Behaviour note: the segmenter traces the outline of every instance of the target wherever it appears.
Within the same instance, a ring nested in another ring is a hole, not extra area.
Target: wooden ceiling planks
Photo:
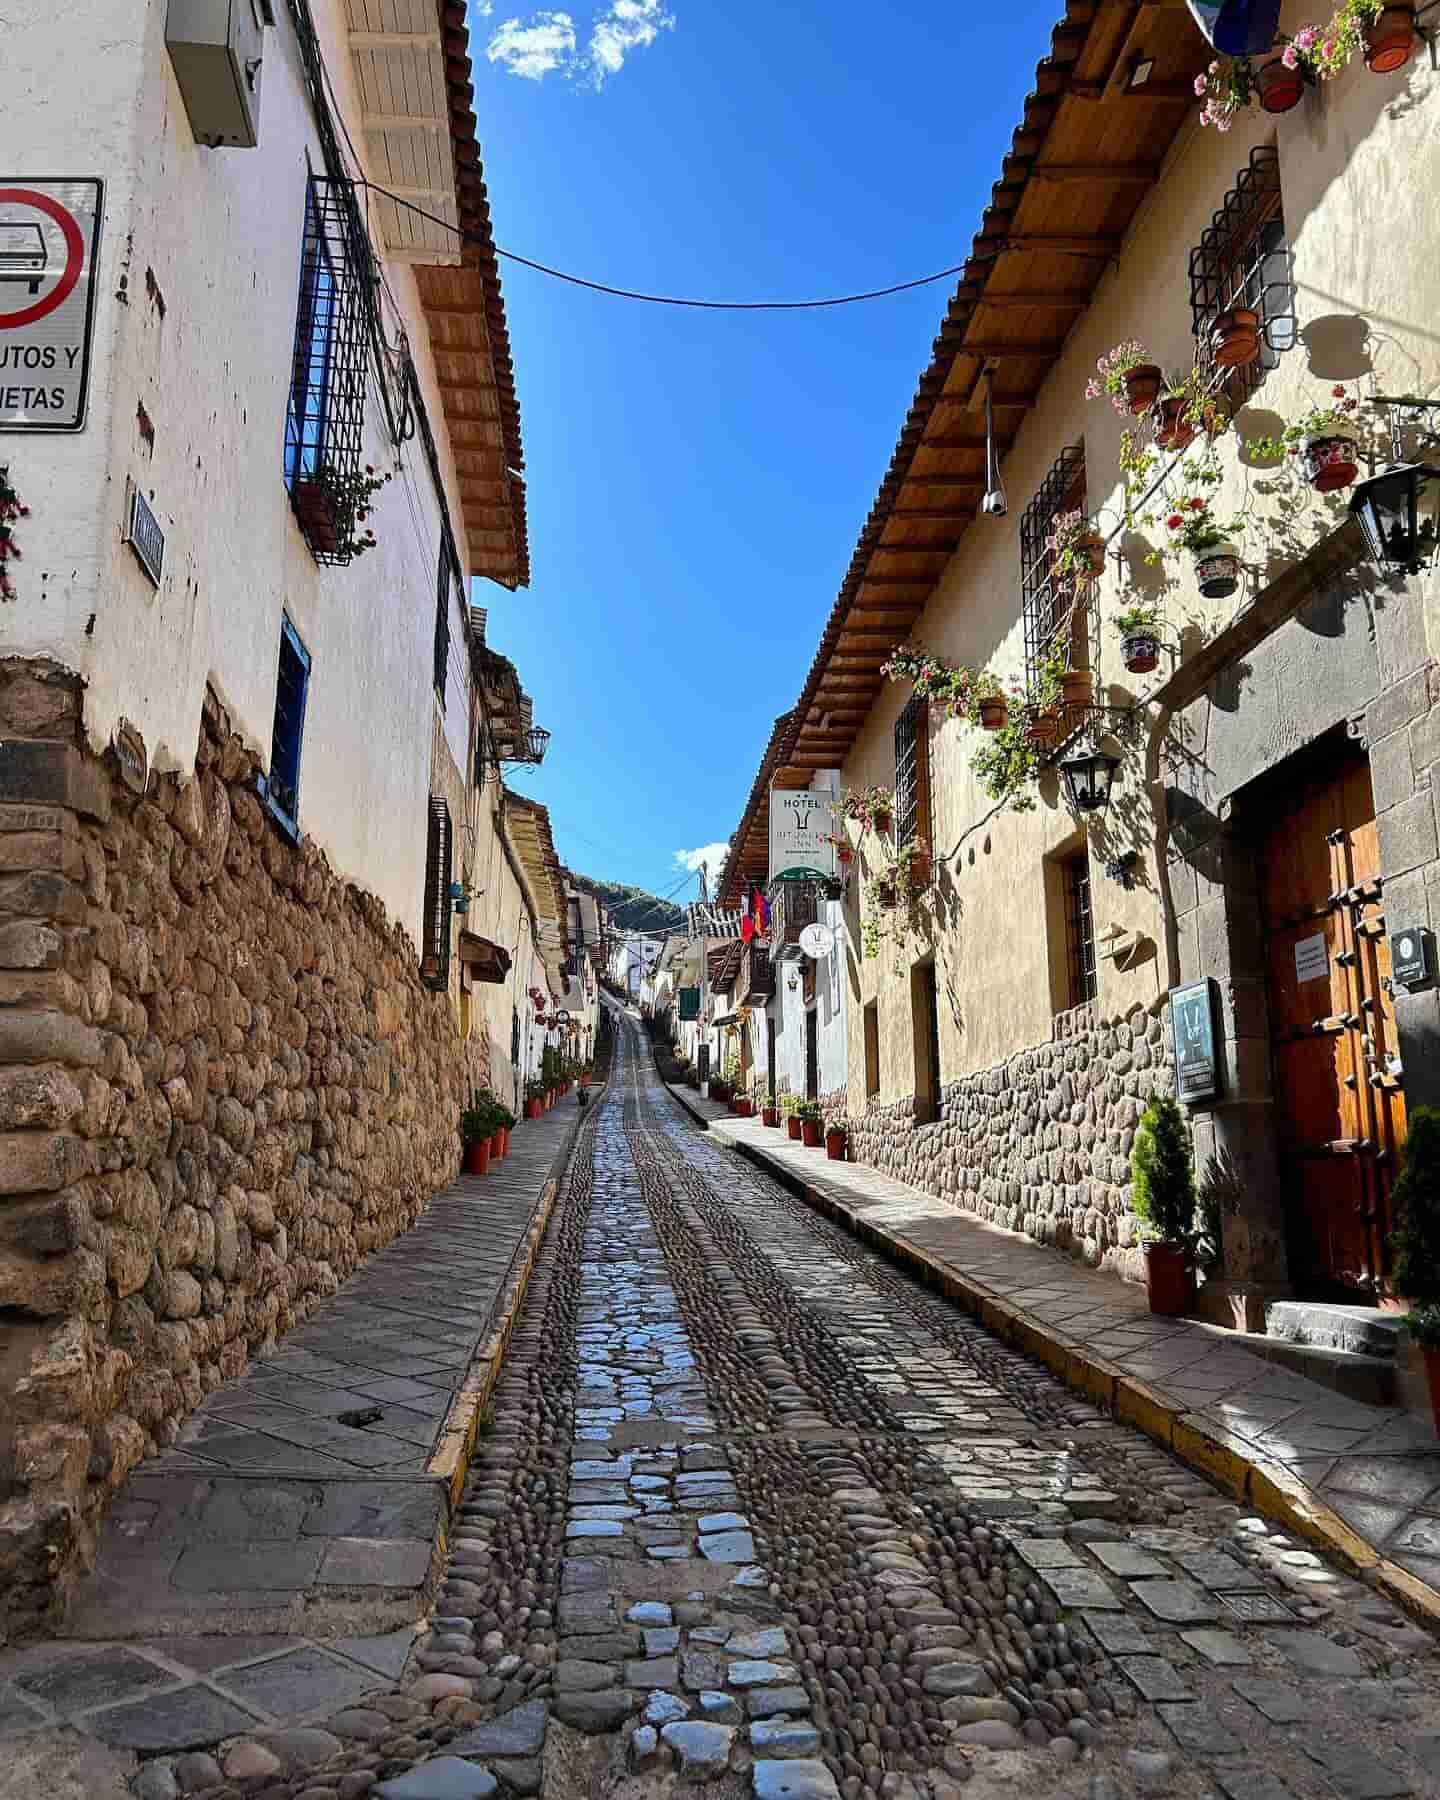
[[[976,512],[985,487],[984,371],[993,368],[995,437],[1002,456],[1013,441],[1160,170],[1193,101],[1193,78],[1211,54],[1178,0],[1066,0],[975,238],[891,460],[824,630],[798,703],[772,737],[732,843],[719,890],[731,898],[768,873],[768,786],[806,786],[813,771],[842,764],[883,686],[879,670],[890,650],[908,636]],[[1149,82],[1137,89],[1129,84],[1143,58],[1154,61]]]

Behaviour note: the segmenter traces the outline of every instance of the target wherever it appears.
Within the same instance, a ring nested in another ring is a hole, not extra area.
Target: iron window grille
[[[434,687],[443,713],[445,704],[450,642],[450,600],[453,587],[460,587],[461,579],[454,547],[448,529],[442,531],[437,576],[437,592],[434,646]]]
[[[1074,1008],[1095,998],[1097,991],[1096,957],[1088,847],[1083,847],[1062,863],[1065,929],[1069,978],[1069,1005]]]
[[[423,943],[420,970],[422,983],[434,991],[445,991],[448,987],[451,944],[451,892],[453,846],[452,827],[448,806],[443,799],[432,796],[429,805],[425,887],[422,922]]]
[[[1023,511],[1020,534],[1022,600],[1025,646],[1027,688],[1034,695],[1047,665],[1061,654],[1069,666],[1087,667],[1092,624],[1093,582],[1077,586],[1058,575],[1049,541],[1057,517],[1064,512],[1084,509],[1086,501],[1084,444],[1066,446]]]
[[[896,722],[894,733],[895,769],[895,824],[897,849],[917,843],[923,848],[928,846],[929,810],[928,797],[928,706],[926,701],[913,697],[904,707]]]
[[[287,616],[282,615],[269,775],[263,778],[262,794],[269,809],[290,837],[298,837],[298,791],[303,733],[312,659]]]
[[[1235,410],[1249,400],[1283,353],[1293,347],[1297,334],[1295,298],[1280,186],[1278,153],[1273,145],[1258,146],[1189,258],[1193,331],[1197,340],[1197,358],[1202,369],[1213,370],[1212,332],[1218,316],[1238,306],[1256,311],[1261,321],[1261,353],[1252,363],[1223,372],[1219,384]]]
[[[357,518],[368,492],[363,471],[363,444],[369,361],[368,338],[373,299],[373,262],[351,183],[310,176],[307,191],[299,293],[284,448],[284,475],[292,506],[315,560],[322,565],[344,565],[352,559],[361,525]]]

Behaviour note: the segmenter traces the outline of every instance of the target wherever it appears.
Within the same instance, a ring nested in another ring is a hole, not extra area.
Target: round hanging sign
[[[800,947],[805,954],[812,959],[817,960],[829,954],[834,947],[835,935],[832,927],[819,923],[813,923],[805,927],[800,934]]]

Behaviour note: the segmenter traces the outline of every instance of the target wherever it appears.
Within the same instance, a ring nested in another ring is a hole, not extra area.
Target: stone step
[[[1292,1343],[1351,1352],[1367,1356],[1394,1359],[1402,1315],[1362,1305],[1293,1300],[1266,1303],[1266,1335]]]
[[[1288,1368],[1351,1399],[1375,1406],[1393,1406],[1396,1402],[1395,1366],[1393,1357],[1373,1356],[1324,1346],[1298,1343],[1270,1335],[1235,1333],[1233,1339],[1260,1358]]]

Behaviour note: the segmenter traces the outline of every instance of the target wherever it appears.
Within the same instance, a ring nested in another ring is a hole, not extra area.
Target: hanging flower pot
[[[1260,351],[1260,315],[1252,308],[1236,307],[1223,312],[1216,318],[1211,331],[1211,348],[1215,362],[1222,367],[1230,368],[1246,366],[1255,361]]]
[[[786,1120],[787,1135],[790,1140],[798,1142],[801,1140],[801,1122],[798,1117],[791,1115]]]
[[[1303,441],[1303,452],[1306,468],[1306,478],[1312,488],[1319,493],[1335,492],[1353,484],[1359,473],[1356,439],[1353,434],[1333,427],[1324,433],[1308,435]]]
[[[1195,428],[1185,416],[1188,403],[1184,395],[1164,397],[1158,401],[1156,408],[1156,441],[1164,450],[1181,451],[1188,447],[1195,435]]]
[[[908,886],[911,891],[917,891],[928,885],[931,878],[932,869],[930,852],[926,850],[917,850],[911,855],[908,865]]]
[[[1097,578],[1105,572],[1105,543],[1099,533],[1092,530],[1079,539],[1074,548],[1075,573],[1078,580],[1084,581]]]
[[[892,814],[887,810],[877,810],[872,815],[872,824],[879,835],[886,836],[890,834],[892,823]]]
[[[1133,674],[1145,674],[1153,671],[1158,667],[1160,656],[1160,644],[1158,638],[1151,632],[1136,632],[1126,634],[1122,640],[1122,656],[1127,671]]]
[[[1060,710],[1054,706],[1041,707],[1031,706],[1026,709],[1026,735],[1032,744],[1045,745],[1053,743],[1060,733]]]
[[[854,860],[854,847],[847,841],[836,846],[838,860],[842,866],[849,866]]]
[[[1378,18],[1365,29],[1365,63],[1372,73],[1387,74],[1397,72],[1409,62],[1413,53],[1417,32],[1414,7],[1410,5],[1384,7]]]
[[[1093,676],[1090,670],[1067,670],[1060,676],[1061,696],[1064,707],[1084,707],[1090,705],[1093,694]]]
[[[1257,91],[1261,107],[1268,113],[1279,114],[1293,109],[1302,100],[1304,89],[1304,78],[1299,68],[1290,68],[1277,56],[1262,65],[1257,74]]]
[[[1207,598],[1223,599],[1232,596],[1239,588],[1241,572],[1240,558],[1235,546],[1222,541],[1194,554],[1195,573],[1201,595]]]
[[[1005,727],[1008,716],[1008,704],[1004,695],[997,694],[983,697],[978,703],[979,722],[982,728],[989,732],[997,732]]]
[[[893,876],[881,877],[877,885],[876,896],[878,905],[885,910],[892,910],[898,905],[898,888]]]
[[[1163,382],[1163,372],[1158,365],[1151,363],[1141,363],[1125,371],[1123,378],[1124,391],[1130,414],[1141,417],[1154,406]]]

